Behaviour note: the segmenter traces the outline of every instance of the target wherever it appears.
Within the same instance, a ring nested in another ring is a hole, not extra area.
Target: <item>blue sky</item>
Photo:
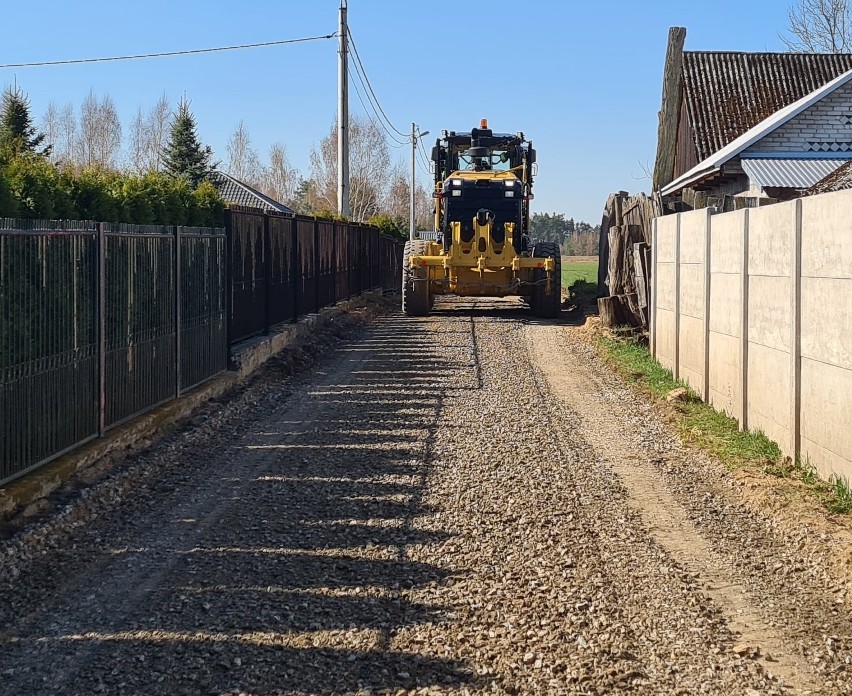
[[[674,24],[688,27],[687,50],[784,50],[778,36],[785,26],[788,0],[717,1],[712,3],[610,0],[579,3],[567,0],[456,0],[452,2],[409,2],[402,0],[350,0],[350,26],[376,93],[395,126],[406,131],[412,121],[436,135],[441,129],[466,130],[486,116],[497,131],[524,131],[540,151],[535,211],[560,212],[596,223],[609,191],[647,189],[644,167],[652,168],[667,30]],[[147,110],[164,92],[174,103],[185,93],[190,98],[202,138],[224,159],[226,139],[243,119],[259,152],[278,140],[287,146],[292,163],[307,174],[310,150],[326,134],[336,114],[336,42],[330,41],[206,55],[88,65],[0,70],[0,85],[16,81],[29,94],[34,114],[39,118],[49,101],[79,105],[90,89],[111,95],[127,125],[140,105]],[[138,3],[92,0],[6,3],[2,11],[7,30],[0,45],[0,64],[154,52],[277,40],[335,32],[338,0],[147,1]],[[353,91],[352,111],[363,111]]]

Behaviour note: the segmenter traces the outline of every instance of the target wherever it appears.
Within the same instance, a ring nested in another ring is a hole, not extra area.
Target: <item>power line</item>
[[[357,82],[353,81],[356,90],[367,115],[376,125],[381,127],[387,135],[396,145],[401,147],[410,143],[410,138],[407,137],[403,140],[398,137],[395,132],[386,125],[373,101],[371,99],[365,82],[358,68],[357,63],[355,63],[356,68],[354,74],[360,82],[367,99],[367,103],[365,104],[360,91],[358,89]],[[374,116],[371,116],[371,111]]]
[[[275,46],[331,39],[338,36],[337,32],[327,35],[299,38],[286,40],[265,42],[219,47],[144,54],[93,58],[10,64],[0,64],[0,69],[10,68],[38,67],[120,61],[142,59],[199,54],[228,51]]]
[[[382,123],[371,116],[370,111],[364,101],[361,91],[358,87],[357,83],[353,80],[352,84],[355,89],[356,94],[367,116],[374,124],[383,128],[388,135],[392,140],[389,144],[395,148],[405,147],[408,143],[399,141]],[[375,109],[372,110],[375,114]]]
[[[428,165],[428,160],[423,154],[419,148],[417,151],[418,158],[418,162],[423,173],[427,175],[427,176],[431,176],[431,172]]]
[[[409,135],[395,127],[382,107],[376,95],[360,57],[356,44],[352,35],[351,30],[348,30],[349,38],[352,45],[353,51],[355,57],[356,71],[360,72],[368,92],[368,96],[372,95],[372,99],[375,103],[385,120],[392,130],[407,140]]]
[[[398,137],[395,133],[386,126],[373,103],[367,95],[366,104],[362,95],[362,91],[358,89],[358,84],[354,79],[352,83],[368,118],[373,124],[382,129],[391,142],[390,144],[395,147],[403,147],[410,144],[410,138],[403,140]],[[359,75],[358,77],[365,95],[366,88]],[[357,69],[354,75],[358,76]]]

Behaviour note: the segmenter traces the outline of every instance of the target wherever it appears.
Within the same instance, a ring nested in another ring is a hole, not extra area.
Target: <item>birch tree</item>
[[[285,146],[279,143],[275,143],[270,147],[268,164],[262,170],[262,183],[261,190],[267,195],[294,208],[296,197],[296,190],[301,180],[299,171],[290,165]]]
[[[243,121],[240,121],[236,129],[229,139],[226,148],[228,158],[227,167],[227,172],[236,178],[257,188],[261,185],[262,172],[259,158],[252,145],[250,136]]]
[[[350,219],[357,221],[364,221],[381,212],[392,171],[389,147],[381,130],[374,122],[363,118],[353,117],[350,122]],[[333,211],[337,209],[337,128],[335,123],[311,154],[311,173],[312,187],[318,209]]]
[[[114,168],[121,145],[121,124],[115,104],[108,94],[100,100],[92,89],[81,106],[79,140],[79,164],[85,167],[93,166],[108,169]]]

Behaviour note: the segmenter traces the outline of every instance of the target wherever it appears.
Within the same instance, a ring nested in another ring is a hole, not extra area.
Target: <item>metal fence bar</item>
[[[97,297],[97,349],[98,371],[97,404],[98,434],[102,436],[106,429],[106,328],[105,324],[106,306],[106,233],[104,223],[97,223],[97,262],[98,266]]]
[[[181,239],[180,227],[174,226],[174,278],[176,292],[174,294],[174,322],[175,344],[174,360],[175,364],[175,397],[180,396],[182,387],[182,343],[181,339],[182,329],[182,294]]]

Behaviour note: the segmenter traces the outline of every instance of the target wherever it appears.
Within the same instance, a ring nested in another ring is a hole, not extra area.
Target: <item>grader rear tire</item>
[[[535,285],[533,290],[532,307],[535,316],[543,318],[559,318],[561,311],[561,250],[558,244],[551,242],[542,242],[535,245],[533,252],[533,258],[554,258],[555,265],[550,293],[546,292],[546,282],[547,275],[544,270],[535,269],[534,274]]]
[[[402,312],[408,316],[424,316],[428,314],[432,304],[430,298],[428,276],[426,269],[410,269],[409,257],[429,254],[429,242],[420,240],[405,242],[402,275]]]

